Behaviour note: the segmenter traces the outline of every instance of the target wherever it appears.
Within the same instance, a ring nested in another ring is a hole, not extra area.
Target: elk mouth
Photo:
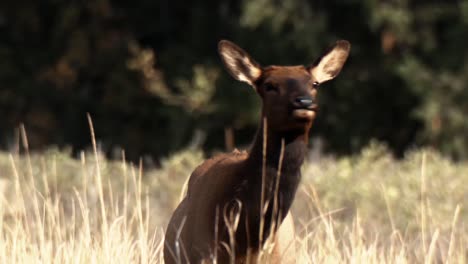
[[[309,121],[314,119],[316,115],[318,109],[315,105],[315,107],[303,108],[297,108],[292,111],[292,114],[294,118],[302,120],[305,120]]]

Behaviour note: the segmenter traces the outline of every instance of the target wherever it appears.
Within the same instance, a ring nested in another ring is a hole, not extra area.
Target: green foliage
[[[174,152],[195,141],[206,149],[223,148],[224,128],[235,128],[237,145],[247,144],[258,121],[259,100],[252,89],[233,80],[223,70],[216,52],[216,43],[223,38],[231,39],[247,50],[260,64],[311,64],[329,44],[339,39],[348,39],[352,44],[352,55],[338,79],[322,87],[320,94],[321,112],[313,130],[313,136],[324,138],[326,150],[338,153],[357,153],[374,138],[385,142],[398,156],[413,145],[429,145],[456,158],[464,158],[468,156],[467,123],[464,118],[468,105],[466,44],[468,13],[467,1],[430,2],[401,0],[395,1],[273,1],[269,0],[237,1],[156,1],[144,0],[132,3],[104,1],[84,2],[24,1],[20,4],[12,0],[0,3],[0,120],[0,147],[11,147],[15,141],[14,128],[24,122],[30,137],[30,147],[41,148],[51,145],[72,145],[74,154],[90,144],[85,112],[91,113],[102,148],[111,156],[115,148],[123,147],[130,159],[137,160],[139,156],[148,154],[158,158]],[[196,136],[201,132],[205,141]]]
[[[417,234],[420,230],[422,220],[420,216],[428,210],[430,218],[426,220],[432,232],[436,227],[447,234],[451,229],[455,210],[457,206],[461,207],[460,219],[468,218],[466,190],[465,183],[468,179],[468,163],[455,163],[444,157],[434,150],[426,149],[410,152],[400,161],[395,160],[385,146],[374,142],[359,154],[351,157],[344,157],[337,160],[327,158],[309,163],[304,170],[305,182],[310,185],[305,188],[306,192],[316,191],[323,206],[331,211],[338,210],[333,217],[343,223],[350,222],[357,213],[363,219],[363,223],[368,229],[383,235],[390,235],[395,230],[404,230],[409,234]]]

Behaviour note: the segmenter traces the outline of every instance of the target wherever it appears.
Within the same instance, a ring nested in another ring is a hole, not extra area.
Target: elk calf
[[[247,83],[253,87],[262,100],[262,113],[259,129],[249,152],[236,151],[209,159],[196,168],[189,180],[187,194],[175,211],[167,228],[165,239],[164,256],[165,264],[178,263],[257,263],[257,257],[267,240],[277,241],[270,262],[283,263],[294,261],[294,245],[285,246],[283,242],[294,243],[292,219],[288,213],[301,178],[300,168],[304,160],[307,150],[308,133],[316,114],[317,106],[317,89],[320,84],[336,77],[347,59],[350,49],[349,41],[340,40],[310,67],[298,66],[274,66],[262,67],[243,50],[232,42],[221,40],[219,44],[219,53],[227,70],[235,79]]]

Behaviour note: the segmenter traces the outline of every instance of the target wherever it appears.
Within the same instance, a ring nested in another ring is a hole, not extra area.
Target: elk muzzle
[[[294,109],[292,113],[295,118],[301,119],[312,120],[315,116],[317,108],[317,106],[314,102],[314,99],[310,96],[299,96],[294,99],[293,105]]]

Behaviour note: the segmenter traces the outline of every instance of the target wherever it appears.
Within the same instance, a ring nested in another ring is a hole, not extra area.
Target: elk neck
[[[293,130],[281,131],[276,131],[267,128],[266,135],[266,166],[267,172],[272,170],[276,172],[278,168],[281,156],[282,140],[284,138],[284,151],[282,161],[282,167],[281,174],[287,176],[295,176],[300,177],[300,168],[305,158],[307,152],[308,134],[310,128],[310,124],[305,124],[303,128]],[[264,124],[263,119],[260,124],[247,161],[248,165],[254,171],[261,172],[263,164]],[[271,176],[276,177],[276,175],[272,175]],[[267,175],[268,178],[271,175]],[[261,178],[261,173],[259,175]]]
[[[262,240],[258,240],[259,224],[258,219],[263,218],[281,222],[289,210],[292,203],[301,178],[300,168],[305,158],[307,151],[308,132],[311,124],[307,124],[301,129],[282,131],[275,131],[271,129],[267,129],[266,133],[266,164],[263,168],[263,149],[264,127],[263,122],[261,122],[248,157],[246,161],[247,177],[247,189],[246,196],[251,208],[247,214],[250,218],[251,227],[246,232],[250,234],[252,244],[254,248],[259,248],[260,243],[266,239],[270,233],[271,229],[272,221],[266,221],[264,227],[266,231]],[[261,194],[265,191],[264,201],[269,201],[269,204],[273,205],[275,200],[279,202],[277,212],[271,205],[262,217],[260,206]],[[281,157],[282,139],[284,139],[284,151],[282,159],[278,192],[274,190],[278,177],[278,170]],[[265,182],[262,181],[262,172],[265,168]]]

